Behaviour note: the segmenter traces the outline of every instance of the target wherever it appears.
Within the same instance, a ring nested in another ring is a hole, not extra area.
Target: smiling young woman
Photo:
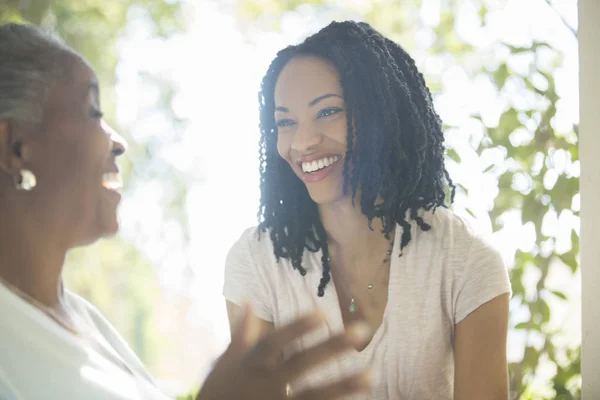
[[[352,322],[365,321],[371,329],[370,339],[347,356],[293,382],[291,387],[304,388],[349,374],[357,368],[372,367],[379,378],[369,399],[506,399],[508,395],[506,344],[510,287],[507,270],[498,252],[449,209],[455,189],[445,168],[442,124],[433,107],[432,97],[413,59],[400,47],[367,24],[349,21],[332,23],[299,45],[287,47],[277,54],[263,79],[260,97],[260,171],[261,197],[259,226],[246,230],[230,251],[226,263],[224,293],[230,318],[235,319],[242,300],[251,298],[264,335],[316,306],[325,312],[328,325],[286,350],[283,358],[346,329]]]

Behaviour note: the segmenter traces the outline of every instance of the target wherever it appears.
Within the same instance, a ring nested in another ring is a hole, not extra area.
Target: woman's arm
[[[455,348],[455,377],[454,400],[507,400],[509,396],[509,390],[506,351],[509,311],[509,294],[503,294],[482,305],[456,325]]]
[[[226,305],[230,328],[230,333],[233,335],[236,325],[240,319],[243,311],[241,307],[234,303],[226,300]],[[258,338],[262,338],[269,333],[275,331],[274,324],[271,322],[265,321],[261,319],[258,319],[259,323],[258,324],[259,330],[258,334]]]

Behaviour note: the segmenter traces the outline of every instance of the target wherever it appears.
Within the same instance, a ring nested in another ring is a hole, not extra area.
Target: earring
[[[15,187],[19,190],[23,190],[28,191],[32,190],[36,185],[37,183],[35,175],[31,171],[26,169],[22,169],[17,177],[14,178],[15,183]]]

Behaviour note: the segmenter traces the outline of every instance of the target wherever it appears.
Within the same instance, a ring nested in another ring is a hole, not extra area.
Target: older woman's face
[[[96,240],[100,237],[116,233],[118,229],[117,209],[121,196],[115,189],[115,181],[120,180],[116,158],[125,152],[125,144],[122,138],[103,121],[101,111],[99,91],[95,73],[85,61],[75,56],[70,56],[67,61],[68,75],[50,91],[43,119],[43,127],[27,145],[27,164],[37,177],[37,186],[31,192],[22,194],[36,196],[44,205],[44,213],[53,213],[52,223],[59,226],[70,246],[82,245]]]

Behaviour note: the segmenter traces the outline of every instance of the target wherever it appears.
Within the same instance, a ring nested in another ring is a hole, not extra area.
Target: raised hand
[[[368,391],[370,384],[367,373],[363,372],[323,386],[297,393],[290,393],[287,385],[306,372],[359,345],[368,337],[368,329],[362,324],[357,324],[350,327],[347,334],[338,335],[312,348],[301,351],[285,361],[282,357],[283,349],[295,340],[308,333],[323,323],[322,317],[316,313],[300,318],[294,322],[271,333],[259,340],[258,319],[252,315],[249,307],[245,307],[237,327],[232,336],[231,344],[217,362],[213,370],[204,383],[196,400],[265,400],[293,399],[302,400],[338,399],[350,395]]]

